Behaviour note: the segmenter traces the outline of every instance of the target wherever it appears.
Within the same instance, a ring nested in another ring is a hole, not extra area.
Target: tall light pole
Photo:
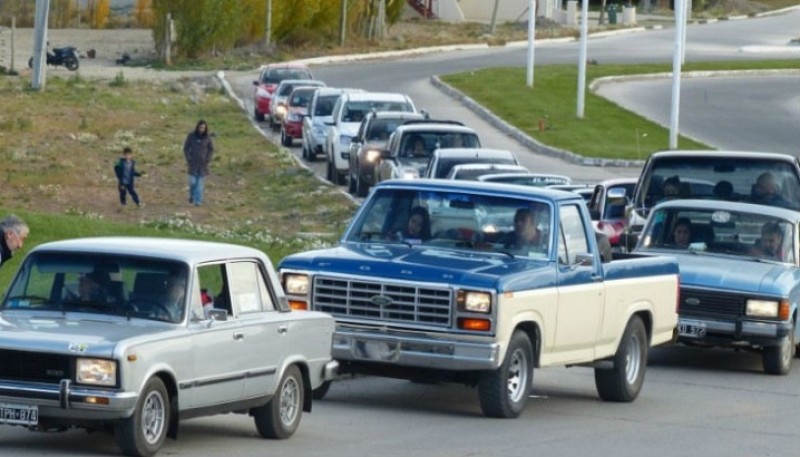
[[[672,84],[670,126],[669,145],[669,149],[677,149],[680,100],[681,66],[682,57],[683,53],[682,49],[683,45],[683,29],[685,25],[683,21],[683,17],[684,0],[675,0],[675,21],[676,25],[675,32],[673,56]]]
[[[272,0],[267,0],[266,18],[265,31],[265,46],[270,46],[271,42],[271,38],[272,8]]]
[[[577,116],[580,120],[584,118],[585,93],[586,81],[587,49],[588,23],[588,0],[582,0],[581,25],[581,30],[578,73],[578,87],[577,110]]]
[[[528,87],[533,87],[534,77],[534,57],[535,35],[536,9],[536,0],[529,0],[528,15],[528,38],[527,61],[527,73],[526,82]]]
[[[46,83],[46,50],[49,6],[50,0],[36,0],[34,40],[32,88],[40,91],[44,90]]]

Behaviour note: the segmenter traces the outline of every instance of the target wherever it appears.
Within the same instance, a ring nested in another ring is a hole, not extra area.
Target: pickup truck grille
[[[707,313],[731,315],[736,316],[743,315],[745,306],[746,297],[737,293],[730,293],[683,288],[680,288],[679,312],[694,313]]]
[[[18,381],[40,382],[57,384],[63,379],[71,379],[72,357],[64,355],[8,350],[0,350],[0,379]]]
[[[312,300],[313,308],[337,316],[444,327],[449,327],[451,323],[451,313],[452,293],[449,288],[421,287],[410,284],[385,283],[359,280],[325,277],[314,277],[314,284]]]

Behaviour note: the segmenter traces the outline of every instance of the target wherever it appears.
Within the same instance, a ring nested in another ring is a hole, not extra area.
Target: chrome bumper
[[[0,381],[0,402],[13,403],[38,406],[40,417],[47,417],[86,420],[102,420],[117,419],[129,417],[133,414],[138,398],[138,394],[134,392],[122,392],[93,388],[82,386],[76,387],[68,380],[62,380],[59,385],[30,382]],[[108,404],[99,404],[104,402]]]
[[[499,343],[480,343],[454,340],[449,336],[420,336],[389,332],[378,332],[369,330],[343,329],[339,328],[334,334],[332,352],[334,358],[340,360],[374,362],[421,368],[430,368],[454,371],[487,370],[497,369],[500,364],[499,358],[500,348]]]
[[[702,328],[701,333],[693,335],[679,332],[679,338],[687,340],[721,342],[727,340],[734,342],[748,342],[759,345],[767,345],[764,343],[772,343],[776,344],[791,331],[791,323],[779,321],[761,321],[741,319],[737,320],[725,320],[709,318],[687,317],[678,317],[678,329],[689,329],[693,326]]]

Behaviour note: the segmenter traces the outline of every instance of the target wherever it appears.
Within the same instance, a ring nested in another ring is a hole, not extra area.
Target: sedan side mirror
[[[213,308],[208,310],[208,317],[213,321],[226,321],[227,319],[227,311],[223,309],[213,309]]]

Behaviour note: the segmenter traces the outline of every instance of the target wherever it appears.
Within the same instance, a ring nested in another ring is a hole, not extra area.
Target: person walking
[[[14,252],[22,248],[23,244],[29,233],[29,227],[24,221],[15,215],[10,215],[0,220],[0,232],[2,235],[0,238],[0,266],[12,258]]]
[[[130,147],[123,148],[123,154],[114,165],[114,170],[118,180],[119,199],[122,206],[126,205],[126,200],[127,194],[130,194],[131,198],[138,208],[140,204],[139,196],[135,190],[134,182],[135,178],[143,175],[136,170],[136,162],[133,158],[133,153]]]
[[[208,126],[205,120],[200,120],[197,124],[193,132],[188,134],[184,143],[183,151],[187,162],[189,179],[189,203],[199,206],[203,203],[204,182],[205,178],[209,173],[209,165],[213,157],[214,149],[212,138],[208,131]]]

